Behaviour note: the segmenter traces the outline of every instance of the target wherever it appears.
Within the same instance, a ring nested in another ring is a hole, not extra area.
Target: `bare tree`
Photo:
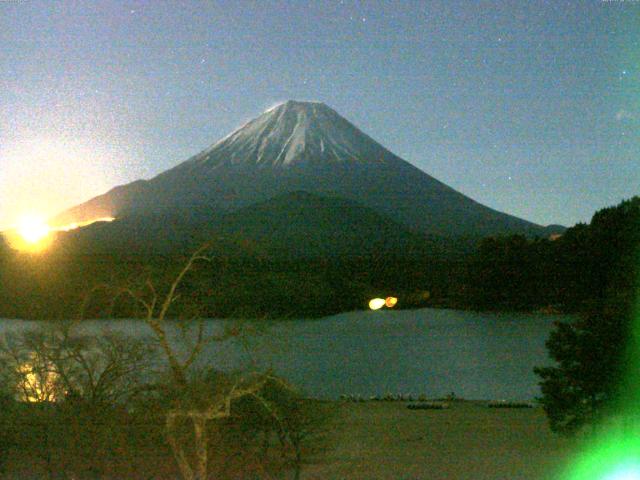
[[[30,329],[5,334],[0,345],[0,359],[6,384],[12,386],[19,400],[30,402],[53,402],[74,395],[92,404],[116,404],[122,402],[145,383],[145,374],[150,370],[153,348],[145,339],[135,339],[111,332],[104,332],[100,336],[84,334],[78,330],[78,322],[55,322]]]
[[[148,341],[108,332],[96,336],[83,333],[78,322],[54,322],[5,334],[0,345],[0,369],[5,385],[18,402],[26,405],[19,409],[24,415],[14,419],[17,431],[24,432],[23,445],[40,457],[51,479],[62,470],[77,477],[100,478],[110,467],[109,463],[113,456],[105,453],[113,450],[115,430],[119,429],[127,401],[145,386],[151,365],[152,349]]]
[[[123,297],[130,297],[143,309],[145,322],[153,334],[168,364],[170,380],[171,403],[165,414],[166,437],[184,480],[204,480],[209,478],[209,466],[210,438],[207,428],[210,422],[230,417],[232,404],[235,400],[250,396],[260,400],[267,410],[271,405],[260,397],[260,392],[267,382],[281,382],[271,374],[250,373],[237,378],[231,384],[212,389],[193,379],[194,363],[209,344],[222,342],[243,335],[243,324],[226,324],[223,330],[215,333],[206,333],[205,320],[198,318],[169,321],[168,313],[180,295],[178,291],[185,277],[198,262],[210,262],[211,258],[204,254],[210,246],[206,245],[196,251],[188,260],[173,280],[164,295],[159,294],[152,282],[148,280],[142,289],[118,288],[112,296],[114,302]],[[192,335],[183,334],[183,339],[188,339],[186,351],[178,349],[171,340],[172,327],[177,327],[184,333],[190,331]],[[189,425],[190,434],[187,441],[183,435],[185,424]]]
[[[302,441],[309,436],[310,426],[290,386],[269,372],[257,373],[211,375],[212,369],[203,372],[198,366],[202,353],[213,344],[237,339],[248,349],[249,332],[254,325],[244,322],[225,322],[222,329],[210,329],[200,316],[184,320],[171,319],[172,309],[184,288],[183,281],[199,262],[210,262],[205,246],[192,255],[161,294],[149,279],[138,287],[113,288],[103,285],[94,288],[92,294],[100,290],[114,304],[126,299],[139,306],[154,341],[106,332],[102,335],[87,335],[83,329],[82,315],[75,321],[44,325],[36,329],[6,335],[0,349],[0,360],[6,385],[12,385],[18,400],[50,404],[51,408],[37,409],[68,417],[68,426],[52,433],[61,438],[69,451],[62,454],[74,459],[67,468],[73,475],[100,478],[108,469],[110,456],[108,426],[101,430],[100,423],[104,421],[117,428],[116,423],[126,417],[114,405],[132,407],[131,399],[139,397],[143,411],[150,406],[157,406],[154,415],[161,414],[166,439],[183,480],[206,480],[215,468],[212,462],[229,457],[251,459],[276,468],[293,468],[297,479],[300,471]],[[264,438],[267,446],[273,433],[281,449],[279,454],[268,460],[266,454],[252,456],[257,450],[233,441],[233,435],[225,437],[230,425],[237,424],[239,415],[244,415],[241,421],[251,426],[252,437],[246,437],[256,446],[259,438]],[[57,468],[49,450],[59,447],[53,439],[52,447],[44,446],[45,462],[50,473]],[[159,352],[167,365],[164,378],[155,374]],[[239,405],[248,401],[253,405],[249,412],[240,413]],[[80,444],[96,446],[90,454]],[[84,463],[75,461],[83,455],[90,458]],[[73,438],[83,438],[82,442],[74,442]],[[105,444],[104,451],[96,447]]]

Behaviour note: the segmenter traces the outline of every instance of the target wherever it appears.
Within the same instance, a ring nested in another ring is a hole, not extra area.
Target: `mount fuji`
[[[548,236],[553,227],[544,227],[492,209],[477,202],[441,182],[392,153],[325,104],[316,102],[288,101],[269,110],[198,154],[149,180],[139,180],[116,188],[62,213],[51,222],[57,225],[87,222],[100,217],[114,217],[132,222],[137,218],[180,218],[187,223],[192,220],[199,224],[207,219],[245,210],[252,205],[297,192],[305,192],[324,198],[342,199],[359,205],[382,216],[415,233],[451,237],[477,237],[500,234],[519,233],[527,235]]]

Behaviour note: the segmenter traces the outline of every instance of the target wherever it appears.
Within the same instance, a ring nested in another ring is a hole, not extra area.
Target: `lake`
[[[424,394],[430,397],[444,396],[453,391],[457,397],[472,399],[494,399],[531,400],[540,395],[537,378],[532,367],[551,364],[544,344],[555,322],[569,317],[531,314],[495,314],[439,309],[420,309],[416,310],[350,312],[321,319],[273,322],[260,334],[250,336],[243,347],[239,340],[209,346],[203,353],[202,362],[225,370],[255,366],[260,369],[270,367],[278,374],[286,378],[308,395],[321,398],[338,398],[342,393],[368,397],[387,393],[416,395]],[[102,329],[119,331],[138,336],[148,333],[146,325],[134,320],[86,322],[83,328],[97,335]],[[22,327],[34,323],[5,319],[0,325],[0,331]],[[207,320],[207,331],[221,330],[222,321]]]

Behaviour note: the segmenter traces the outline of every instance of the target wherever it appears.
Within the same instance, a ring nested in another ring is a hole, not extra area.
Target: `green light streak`
[[[635,252],[636,278],[635,289],[636,293],[631,311],[631,323],[629,329],[626,362],[626,379],[621,397],[615,408],[620,413],[606,425],[599,425],[600,433],[592,436],[591,440],[582,446],[569,467],[557,480],[640,480],[640,249]]]
[[[600,436],[596,443],[587,448],[587,452],[579,455],[565,474],[560,477],[564,480],[640,480],[640,435],[636,432],[627,434],[613,433]]]

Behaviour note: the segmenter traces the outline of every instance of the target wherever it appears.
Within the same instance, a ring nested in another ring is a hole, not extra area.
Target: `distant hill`
[[[327,197],[299,191],[280,195],[224,215],[205,210],[193,211],[188,218],[172,215],[131,216],[109,223],[100,223],[67,233],[62,239],[67,247],[84,254],[124,251],[128,253],[161,253],[190,252],[205,242],[212,241],[213,246],[224,250],[225,255],[267,255],[281,259],[348,257],[358,257],[397,252],[406,257],[422,255],[441,256],[445,254],[444,240],[413,232],[397,222],[353,201]]]
[[[149,180],[141,180],[119,187],[64,212],[53,221],[58,225],[81,222],[112,215],[126,223],[119,223],[140,233],[140,239],[165,234],[165,229],[188,229],[187,224],[202,226],[200,219],[223,215],[289,193],[303,191],[313,194],[355,202],[393,220],[408,230],[431,235],[477,237],[500,234],[519,233],[531,236],[549,236],[549,229],[484,206],[449,187],[393,154],[323,103],[289,101],[268,111],[192,158]],[[116,221],[112,226],[94,226],[114,233],[119,226]],[[257,224],[258,218],[245,212],[244,218]],[[157,222],[152,218],[164,218],[164,222]],[[264,216],[264,222],[273,221]]]

